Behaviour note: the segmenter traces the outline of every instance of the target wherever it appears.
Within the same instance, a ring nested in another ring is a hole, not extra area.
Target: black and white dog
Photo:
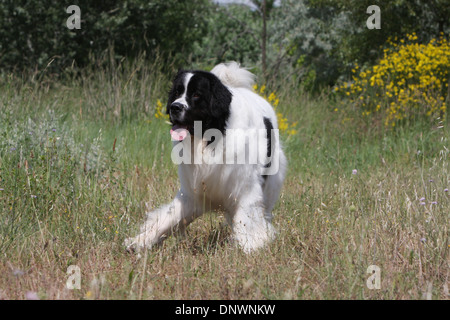
[[[125,244],[129,250],[152,246],[160,242],[175,231],[183,231],[188,224],[205,212],[219,209],[224,211],[227,221],[231,225],[234,239],[243,250],[248,253],[263,246],[275,237],[275,230],[271,223],[272,217],[272,210],[279,196],[286,170],[287,162],[281,147],[278,133],[277,118],[272,106],[263,98],[253,91],[254,75],[234,62],[216,65],[211,72],[199,71],[180,71],[176,76],[168,98],[167,109],[173,127],[170,131],[174,145],[172,152],[172,160],[179,165],[178,171],[181,187],[174,200],[169,204],[149,213],[140,233],[135,237],[126,239]]]

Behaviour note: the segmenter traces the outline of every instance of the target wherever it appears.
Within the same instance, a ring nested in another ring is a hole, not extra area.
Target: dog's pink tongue
[[[170,135],[171,135],[173,141],[182,141],[187,137],[188,133],[188,131],[186,127],[185,126],[175,125],[174,125],[170,131]]]

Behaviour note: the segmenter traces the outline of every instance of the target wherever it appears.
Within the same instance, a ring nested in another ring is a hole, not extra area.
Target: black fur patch
[[[266,154],[268,158],[271,158],[272,154],[273,138],[273,125],[269,118],[264,117],[263,119],[267,134],[267,150]],[[267,168],[271,166],[271,162],[269,162],[264,166]],[[264,181],[267,177],[267,175],[263,175]]]

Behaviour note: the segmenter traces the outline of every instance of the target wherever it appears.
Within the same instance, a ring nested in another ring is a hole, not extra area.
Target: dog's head
[[[174,79],[172,87],[169,94],[166,112],[170,116],[170,120],[173,126],[171,132],[178,131],[175,139],[181,141],[187,136],[187,131],[193,135],[194,121],[202,121],[202,134],[209,129],[217,129],[224,133],[226,124],[230,113],[230,105],[232,98],[231,93],[214,74],[203,71],[187,71],[183,70],[178,72]]]

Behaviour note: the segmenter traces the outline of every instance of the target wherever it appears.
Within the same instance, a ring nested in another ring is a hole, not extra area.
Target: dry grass
[[[314,99],[302,94],[280,94],[282,110],[290,118],[299,120],[298,134],[287,139],[285,143],[290,165],[289,173],[274,215],[279,234],[277,240],[263,250],[246,256],[230,242],[230,231],[221,215],[207,214],[189,226],[186,238],[170,238],[161,246],[137,255],[127,253],[122,245],[124,238],[134,234],[144,218],[146,201],[153,208],[169,201],[178,188],[176,169],[169,160],[170,142],[166,127],[152,118],[151,111],[148,116],[127,114],[126,121],[97,119],[105,110],[95,110],[89,118],[90,101],[107,101],[111,93],[83,91],[77,83],[33,91],[42,111],[52,107],[47,101],[61,101],[59,112],[68,115],[59,120],[55,133],[45,129],[36,143],[38,126],[31,139],[28,135],[28,116],[39,123],[45,112],[36,112],[34,116],[19,110],[29,110],[29,100],[22,90],[10,85],[0,102],[3,109],[0,131],[4,141],[18,142],[18,149],[5,143],[0,151],[0,270],[0,299],[25,299],[27,292],[34,292],[42,299],[425,299],[448,299],[449,259],[449,244],[448,222],[450,207],[448,188],[450,181],[450,168],[448,164],[448,120],[439,129],[420,124],[393,132],[370,132],[354,121],[346,122],[334,114],[332,104],[326,96]],[[77,265],[81,272],[81,290],[66,289],[67,267]],[[381,289],[369,289],[366,285],[369,265],[377,265],[381,271]],[[82,109],[73,107],[74,101],[87,101]],[[153,101],[162,94],[158,90],[151,93]],[[118,91],[130,81],[119,81]]]
[[[246,256],[229,241],[229,230],[221,216],[206,215],[193,224],[184,238],[170,238],[161,247],[145,252],[140,256],[125,253],[122,243],[123,235],[117,235],[109,241],[99,240],[86,229],[67,239],[56,237],[44,224],[38,233],[23,239],[8,252],[3,254],[0,277],[3,298],[16,299],[24,298],[27,291],[33,291],[45,299],[309,299],[422,299],[432,283],[432,299],[446,299],[445,286],[448,282],[448,216],[449,200],[440,185],[420,182],[420,172],[376,174],[371,177],[360,171],[355,177],[349,174],[328,181],[312,180],[308,183],[302,182],[300,178],[291,176],[287,181],[276,214],[275,222],[279,231],[279,238],[265,250]],[[74,264],[80,267],[82,279],[81,290],[69,290],[65,288],[67,266]],[[369,290],[365,281],[370,275],[365,272],[370,264],[381,267],[381,290]],[[424,193],[424,187],[429,188],[429,197],[439,204],[422,206],[419,200]],[[151,177],[139,177],[138,185],[151,183]],[[160,190],[158,197],[165,198],[165,190]],[[175,178],[167,185],[175,187]]]

